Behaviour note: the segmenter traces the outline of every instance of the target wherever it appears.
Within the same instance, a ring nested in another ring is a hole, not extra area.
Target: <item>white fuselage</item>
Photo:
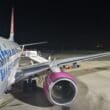
[[[0,38],[0,94],[1,94],[7,90],[15,81],[15,77],[17,69],[19,65],[19,60],[21,53],[21,49],[19,45],[14,42],[8,40],[1,37]]]

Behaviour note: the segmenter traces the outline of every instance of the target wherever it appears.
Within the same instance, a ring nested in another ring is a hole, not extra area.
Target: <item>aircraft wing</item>
[[[86,55],[78,57],[74,57],[63,59],[56,60],[51,63],[51,67],[54,66],[61,66],[65,64],[68,64],[76,62],[85,61],[86,61],[98,58],[106,56],[109,56],[110,54],[110,52],[106,52],[104,53],[94,54],[90,55]]]
[[[104,53],[89,55],[87,55],[79,57],[75,57],[63,59],[55,60],[56,61],[51,61],[43,63],[33,64],[35,65],[30,65],[26,67],[20,67],[16,75],[16,82],[32,76],[37,75],[38,75],[42,72],[48,70],[52,70],[50,71],[55,70],[52,68],[61,67],[63,65],[72,63],[77,62],[91,60],[97,58],[104,57],[105,56],[109,56],[110,54],[110,52],[106,52]]]
[[[17,72],[15,77],[16,81],[17,82],[21,80],[25,79],[29,77],[31,77],[35,75],[39,75],[40,73],[49,69],[49,63],[47,62],[45,63],[40,63],[36,64],[23,67],[20,67]]]

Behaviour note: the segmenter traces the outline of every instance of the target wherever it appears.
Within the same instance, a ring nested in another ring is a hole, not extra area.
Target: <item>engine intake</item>
[[[75,81],[71,75],[67,73],[61,72],[57,73],[52,73],[47,76],[45,81],[44,84],[44,90],[46,94],[46,95],[51,103],[58,105],[65,105],[69,104],[73,102],[76,96],[77,92],[77,87]]]

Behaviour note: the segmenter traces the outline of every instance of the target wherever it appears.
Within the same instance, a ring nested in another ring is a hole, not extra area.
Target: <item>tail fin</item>
[[[10,34],[9,39],[10,41],[14,41],[14,8],[12,8],[11,21]]]

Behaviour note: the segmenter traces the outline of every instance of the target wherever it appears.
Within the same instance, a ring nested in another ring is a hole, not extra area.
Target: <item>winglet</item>
[[[14,41],[14,8],[12,8],[11,21],[10,34],[9,40],[12,41]]]

